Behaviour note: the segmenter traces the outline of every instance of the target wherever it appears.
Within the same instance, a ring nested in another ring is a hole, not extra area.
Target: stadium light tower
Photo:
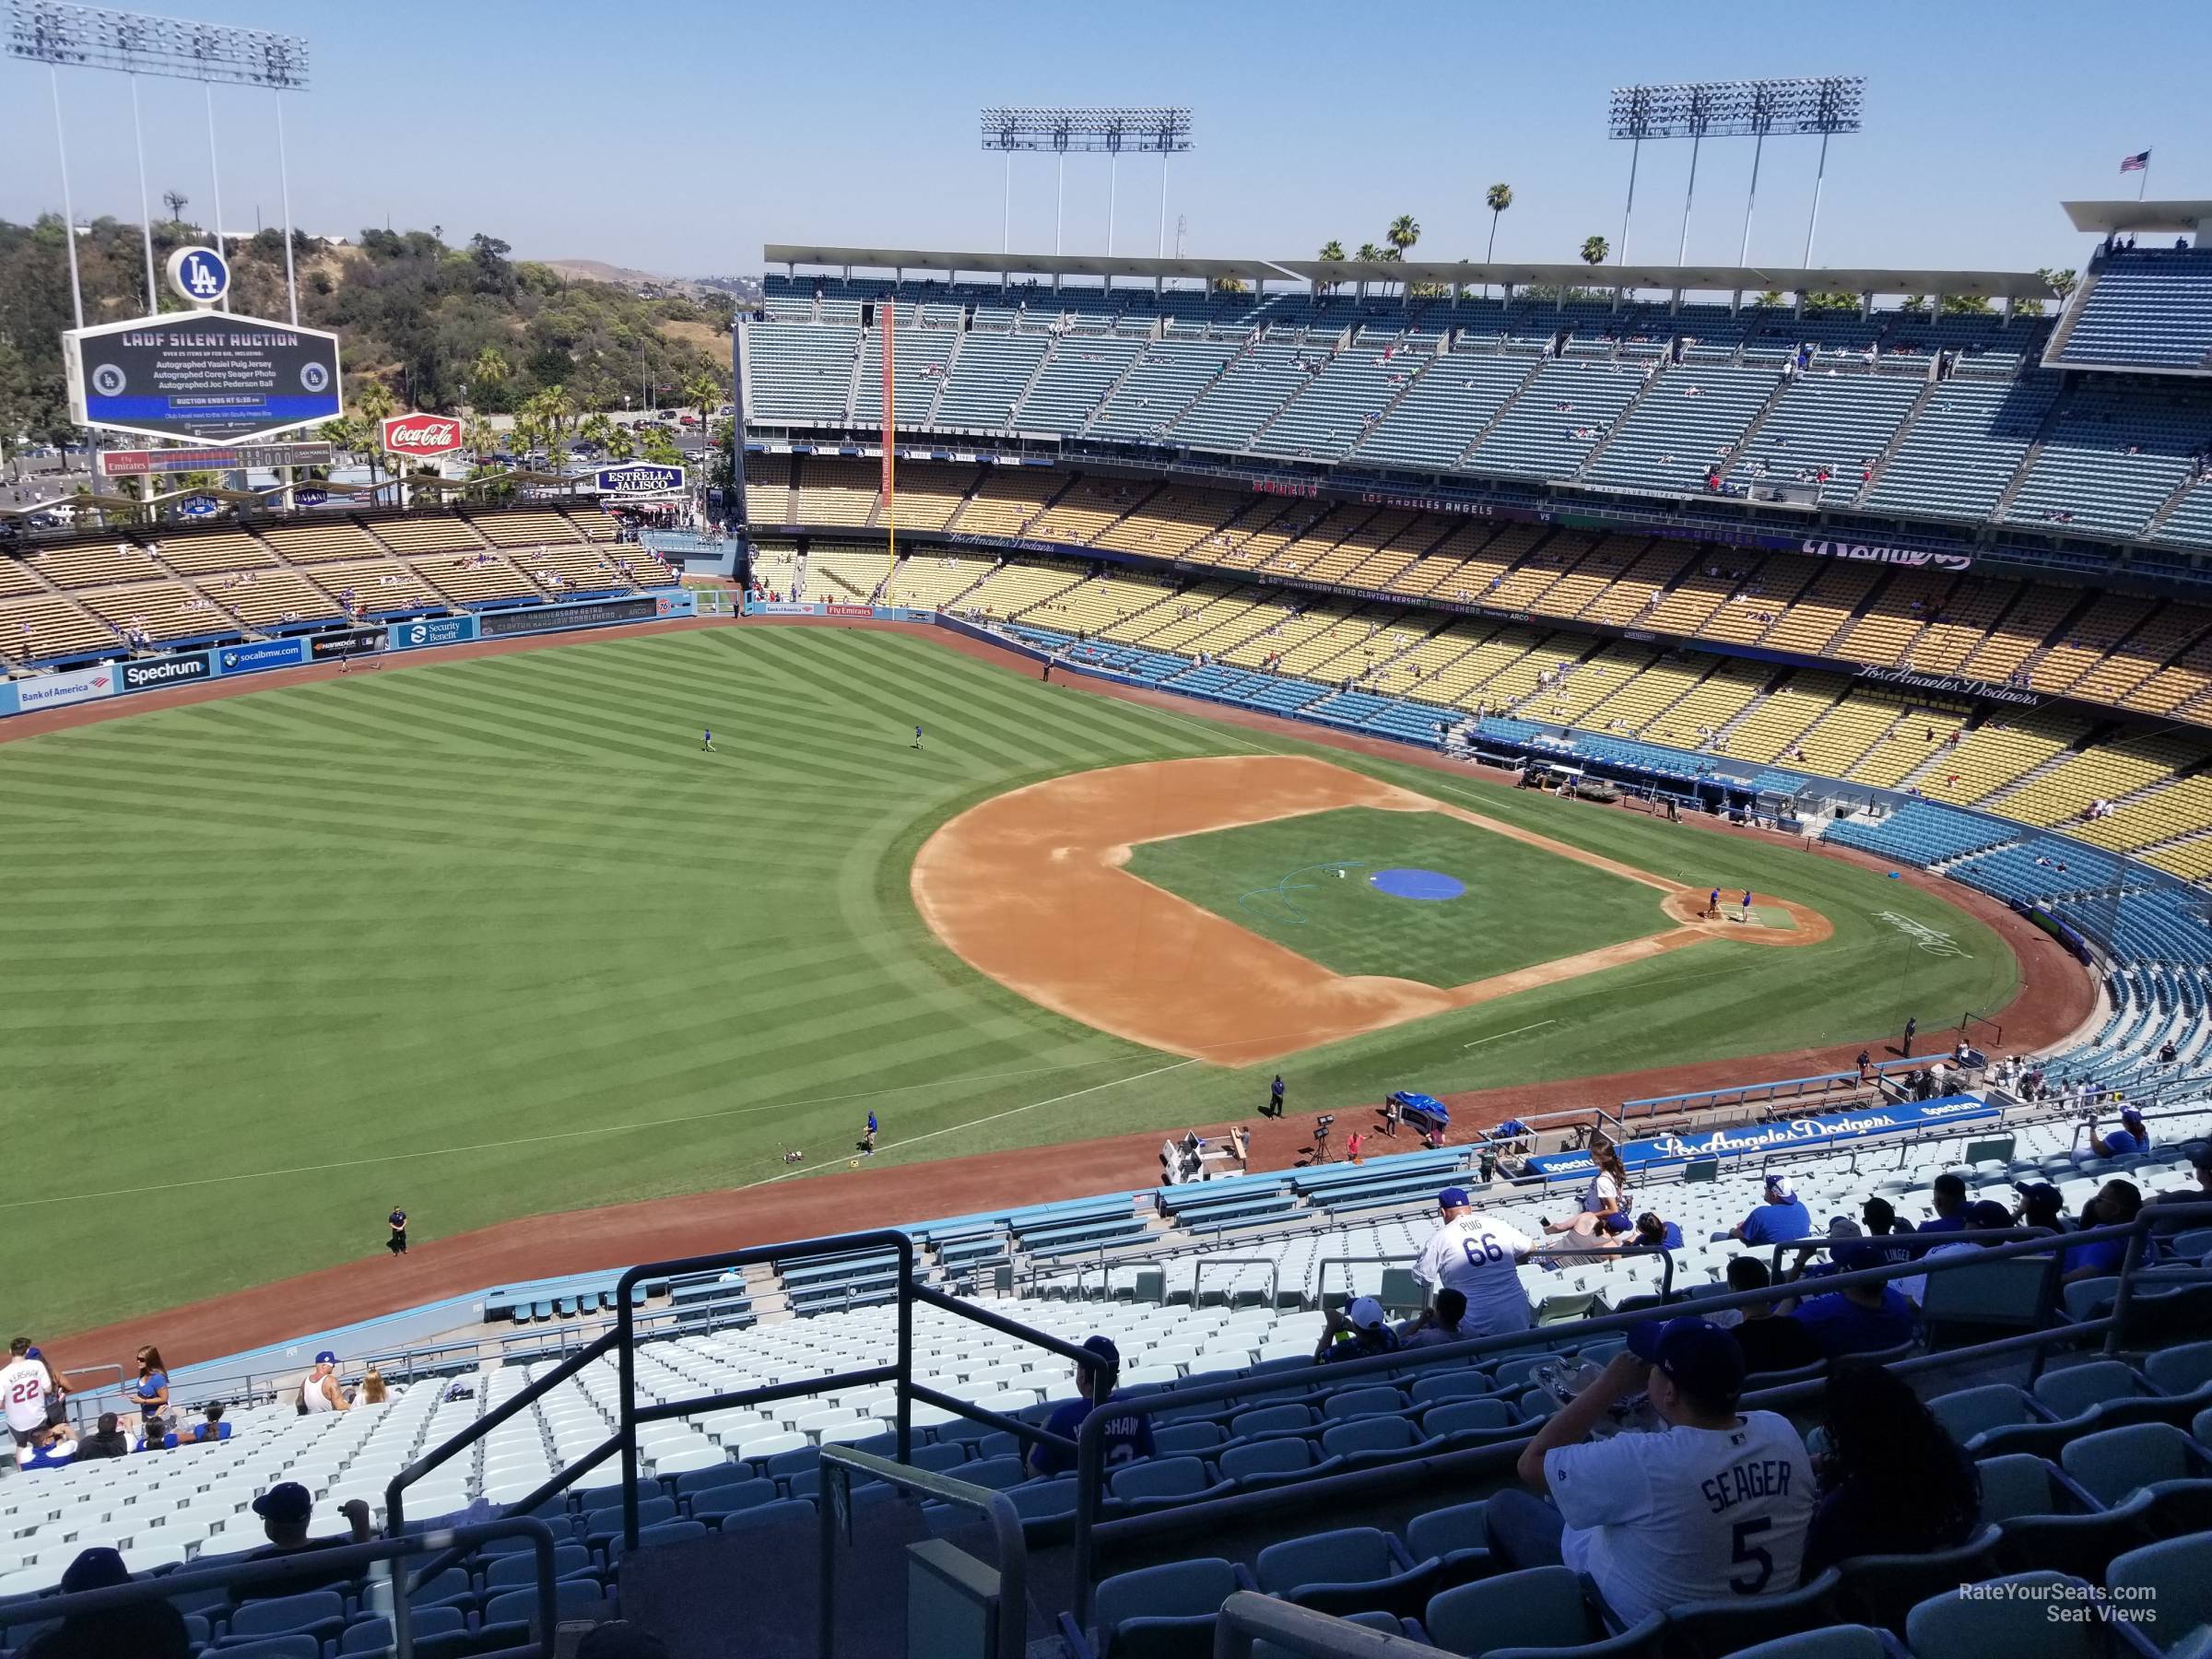
[[[1632,142],[1631,168],[1621,236],[1620,261],[1625,263],[1641,143],[1644,140],[1689,136],[1694,142],[1677,263],[1686,263],[1688,232],[1700,149],[1704,136],[1753,136],[1757,141],[1738,263],[1745,261],[1764,138],[1771,134],[1820,134],[1822,143],[1804,261],[1809,265],[1830,136],[1861,131],[1865,80],[1860,76],[1822,76],[1640,86],[1612,89],[1608,113],[1608,137]]]
[[[193,81],[203,84],[215,185],[217,252],[221,253],[219,165],[216,162],[212,88],[218,84],[268,88],[274,96],[285,222],[285,255],[291,323],[299,322],[282,94],[308,87],[309,46],[304,37],[45,0],[4,0],[6,54],[48,66],[61,168],[76,325],[84,326],[57,68],[70,66],[123,73],[129,78],[137,152],[149,313],[159,310],[137,86],[140,74]]]
[[[1057,166],[1054,253],[1062,253],[1065,195],[1065,163],[1068,152],[1104,152],[1110,156],[1110,195],[1107,253],[1112,253],[1119,156],[1125,151],[1158,153],[1161,160],[1159,249],[1165,255],[1168,157],[1193,148],[1191,112],[1188,107],[985,107],[981,113],[982,149],[1006,155],[1005,194],[1002,208],[1002,253],[1010,253],[1011,160],[1016,152],[1053,152]]]

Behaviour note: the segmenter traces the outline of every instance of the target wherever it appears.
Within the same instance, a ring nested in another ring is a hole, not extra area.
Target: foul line
[[[1464,1050],[1559,1023],[1555,1018],[1499,1033],[1462,1044]]]
[[[100,1192],[53,1195],[0,1202],[0,1211],[80,1201],[100,1200],[263,1179],[284,1178],[470,1152],[494,1150],[572,1138],[626,1134],[736,1116],[806,1108],[959,1084],[989,1083],[1106,1064],[1116,1056],[1091,1061],[1028,1069],[1014,1073],[947,1078],[839,1095],[804,1098],[629,1124],[604,1125],[491,1142],[388,1154],[315,1165],[237,1173]],[[1033,1105],[1046,1105],[1076,1096],[1065,1095]]]
[[[1069,1092],[894,1142],[886,1142],[886,1149],[895,1147],[901,1147],[967,1130],[1048,1106],[1059,1104],[1092,1093],[1154,1077],[1200,1063],[1195,1058],[1187,1058],[1130,1076]],[[794,1169],[728,1190],[739,1191],[817,1173],[834,1167],[834,1154],[831,1159],[812,1169]]]

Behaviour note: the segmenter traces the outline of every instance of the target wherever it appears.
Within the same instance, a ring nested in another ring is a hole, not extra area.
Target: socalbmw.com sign
[[[635,463],[599,469],[594,476],[596,490],[603,495],[625,499],[679,494],[684,492],[687,468],[677,465]]]
[[[220,442],[241,441],[335,418],[342,414],[338,347],[335,334],[216,312],[197,312],[143,318],[64,333],[65,361],[72,415],[80,425],[156,437]]]

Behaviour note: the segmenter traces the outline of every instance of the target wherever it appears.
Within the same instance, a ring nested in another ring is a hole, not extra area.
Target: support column
[[[1801,264],[1805,268],[1810,269],[1821,195],[1824,180],[1826,156],[1830,135],[1824,132],[1822,135],[1816,182],[1804,253]]]

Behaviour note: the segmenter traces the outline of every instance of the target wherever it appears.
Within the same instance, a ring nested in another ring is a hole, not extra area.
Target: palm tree
[[[598,452],[605,453],[613,430],[613,423],[605,413],[594,411],[580,422],[577,433],[579,440],[593,446]]]
[[[1586,264],[1594,266],[1605,262],[1610,252],[1609,244],[1604,237],[1594,235],[1585,239],[1580,249],[1580,257]]]
[[[1326,242],[1318,250],[1317,258],[1323,262],[1342,263],[1346,257],[1344,248],[1339,241],[1333,239]],[[1322,285],[1327,290],[1333,292],[1337,284],[1333,282]]]
[[[618,462],[630,460],[636,456],[637,447],[633,428],[623,424],[613,424],[605,448],[608,460]]]
[[[472,363],[469,372],[471,402],[477,401],[477,393],[486,388],[494,388],[505,382],[510,376],[510,368],[503,355],[495,347],[486,346],[479,350]]]
[[[693,374],[684,386],[683,396],[699,409],[699,432],[702,438],[706,435],[710,419],[714,409],[720,406],[723,384],[713,374],[702,370]]]
[[[1401,256],[1419,241],[1421,227],[1411,215],[1400,215],[1392,220],[1384,238]]]
[[[397,404],[389,389],[381,382],[371,380],[363,382],[352,400],[354,418],[358,423],[356,441],[359,450],[367,455],[372,492],[381,485],[380,471],[383,461],[382,421],[397,412]]]
[[[2078,285],[2078,276],[2074,268],[2040,268],[2037,274],[2045,280],[2056,295],[2062,307]]]
[[[1486,253],[1486,264],[1491,263],[1494,257],[1494,248],[1500,216],[1512,205],[1513,193],[1510,183],[1497,182],[1488,187],[1485,194],[1486,205],[1494,216]]]

